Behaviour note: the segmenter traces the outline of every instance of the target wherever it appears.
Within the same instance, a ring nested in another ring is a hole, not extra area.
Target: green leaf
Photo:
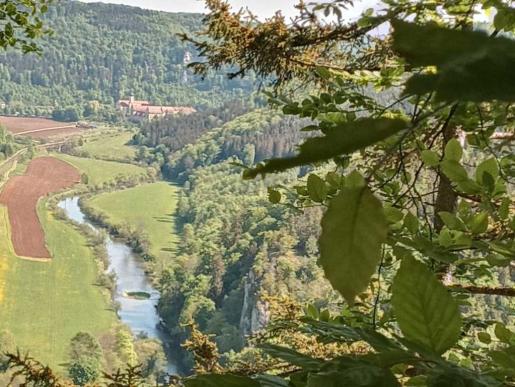
[[[488,214],[485,212],[481,212],[481,213],[474,215],[470,221],[468,223],[469,228],[472,233],[475,234],[480,234],[486,232],[488,228]]]
[[[264,344],[258,347],[272,357],[280,359],[292,364],[308,370],[315,370],[320,368],[324,365],[324,361],[319,359],[312,358],[289,348],[283,347],[277,345],[269,344]]]
[[[458,386],[469,387],[486,387],[501,386],[497,382],[489,377],[484,377],[464,368],[460,368],[452,366],[443,366],[438,367],[434,367],[430,372],[427,379],[427,387],[454,387]]]
[[[496,364],[497,365],[506,369],[511,370],[511,374],[513,375],[514,374],[515,366],[515,357],[512,353],[508,353],[508,349],[503,349],[505,350],[501,350],[491,351],[489,354],[492,359]]]
[[[452,138],[447,144],[446,143],[444,154],[444,160],[449,160],[459,162],[461,159],[463,155],[463,151],[461,146],[457,139]]]
[[[328,363],[324,370],[316,373],[312,372],[308,375],[307,387],[338,387],[342,386],[363,387],[399,387],[399,383],[389,368],[383,368],[362,360],[353,359],[348,357],[342,357]]]
[[[260,383],[252,379],[247,377],[229,374],[208,374],[204,375],[198,375],[184,380],[185,387],[261,387]]]
[[[353,304],[356,295],[365,290],[380,260],[381,246],[386,240],[387,234],[387,222],[380,202],[366,186],[359,188],[345,188],[330,202],[329,207],[322,220],[322,233],[319,241],[321,257],[320,262],[332,286],[341,293],[348,303]]]
[[[395,223],[399,222],[404,219],[403,218],[404,214],[403,213],[400,209],[388,205],[386,206],[385,206],[383,210],[386,217],[389,223]]]
[[[341,187],[342,183],[342,176],[340,174],[331,171],[326,174],[325,179],[326,181],[332,189],[338,189]]]
[[[421,158],[423,162],[426,166],[433,167],[437,166],[440,162],[440,158],[436,152],[429,150],[425,150],[421,152]]]
[[[444,160],[441,164],[442,171],[452,182],[456,183],[460,183],[468,180],[468,176],[467,172],[463,166],[459,162],[452,160]]]
[[[494,158],[490,158],[480,163],[476,169],[476,179],[478,183],[482,183],[482,177],[484,172],[488,172],[493,178],[497,178],[499,175],[499,166],[497,162]]]
[[[309,174],[307,181],[307,188],[308,194],[311,199],[316,202],[322,202],[326,199],[327,195],[327,187],[325,181],[316,174]]]
[[[512,260],[512,259],[503,256],[498,254],[493,253],[486,256],[486,260],[491,266],[504,267],[509,266]]]
[[[441,231],[438,236],[438,241],[441,246],[445,247],[449,247],[453,245],[454,241],[452,235],[450,231],[447,227],[444,227]]]
[[[392,289],[392,304],[401,330],[406,338],[428,349],[437,354],[442,354],[456,343],[461,333],[461,318],[457,304],[443,284],[431,273],[425,265],[412,258],[404,258],[393,282]]]
[[[270,202],[274,204],[278,204],[281,200],[281,193],[278,191],[274,189],[270,188],[268,188],[268,198]]]
[[[464,224],[458,217],[453,214],[448,212],[443,211],[438,213],[438,215],[442,220],[447,227],[452,230],[458,230],[465,231],[466,229],[465,225]]]
[[[425,375],[419,375],[412,377],[406,382],[405,386],[408,387],[427,387],[427,376]]]
[[[495,184],[495,180],[499,175],[499,167],[497,161],[493,158],[486,160],[479,164],[477,168],[475,173],[476,181],[480,184],[484,185],[488,187],[490,192],[493,191]]]
[[[486,188],[486,192],[490,193],[490,194],[494,192],[496,186],[494,177],[488,172],[484,171],[482,174],[481,178],[483,186]]]
[[[320,312],[319,320],[327,322],[330,320],[330,314],[329,310],[325,309]]]
[[[462,181],[456,182],[456,186],[459,191],[469,194],[476,194],[481,192],[481,188],[474,180],[467,178],[467,179]]]
[[[287,387],[290,385],[288,381],[288,380],[282,378],[278,376],[264,374],[266,375],[259,375],[255,377],[256,381],[258,381],[259,382],[261,387]]]
[[[361,188],[365,187],[366,183],[365,179],[363,177],[360,173],[355,170],[348,174],[345,178],[345,186],[349,188]]]
[[[418,231],[419,227],[419,221],[417,217],[410,212],[408,212],[405,217],[404,220],[404,226],[410,233],[414,234]]]
[[[405,94],[423,94],[435,91],[437,100],[451,101],[462,100],[477,102],[493,100],[515,101],[515,40],[503,37],[490,37],[486,32],[443,28],[434,24],[421,26],[417,24],[394,20],[393,47],[409,64],[415,67],[436,66],[436,73],[422,73],[416,74],[409,79],[406,85]]]
[[[319,311],[317,307],[313,304],[309,304],[306,308],[305,310],[305,314],[311,318],[316,319],[320,318],[319,317]]]
[[[514,334],[502,324],[501,323],[497,323],[494,328],[494,332],[496,337],[502,342],[509,344]]]
[[[309,374],[306,387],[337,387],[342,386],[365,387],[398,387],[400,384],[390,370],[386,370],[378,367],[374,367],[370,365],[363,365],[365,366],[346,369],[341,371],[331,371],[318,373],[314,374],[314,373]]]
[[[508,32],[515,30],[515,9],[507,7],[497,7],[497,11],[494,18],[494,27],[498,30],[503,30]]]
[[[477,336],[478,336],[479,341],[485,344],[490,344],[491,342],[491,336],[486,332],[479,332]]]
[[[500,206],[498,210],[498,214],[501,219],[505,220],[509,217],[509,213],[511,201],[509,198],[504,198],[502,201]]]
[[[351,153],[383,140],[408,127],[406,121],[399,119],[380,118],[376,119],[368,118],[362,118],[357,120],[341,124],[335,128],[327,131],[325,136],[308,138],[299,148],[300,152],[297,156],[286,158],[269,160],[256,166],[255,168],[245,170],[243,176],[247,179],[255,178],[258,175],[279,172],[291,168],[303,165],[330,160],[338,156]]]

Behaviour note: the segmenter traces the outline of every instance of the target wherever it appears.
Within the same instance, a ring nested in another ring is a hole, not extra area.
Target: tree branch
[[[491,295],[495,295],[509,297],[515,297],[515,288],[504,287],[500,288],[483,287],[473,286],[451,285],[447,287],[453,291],[463,292],[467,292],[473,294]]]

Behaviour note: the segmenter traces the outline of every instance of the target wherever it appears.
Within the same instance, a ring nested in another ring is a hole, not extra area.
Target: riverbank
[[[169,267],[174,258],[177,244],[179,240],[175,216],[177,204],[179,188],[169,182],[159,181],[154,183],[146,184],[131,188],[84,197],[80,204],[83,211],[92,219],[106,227],[113,235],[122,237],[136,252],[144,257],[151,265],[151,270],[159,272],[163,267]]]
[[[109,164],[111,169],[107,175],[101,168],[106,164],[93,161],[89,163],[91,173],[104,172],[100,177],[101,187],[84,184],[80,184],[67,191],[39,200],[37,211],[45,237],[45,242],[53,258],[46,262],[23,260],[16,256],[11,241],[11,232],[6,208],[0,206],[0,316],[0,337],[11,337],[14,345],[63,375],[67,374],[70,341],[78,332],[88,332],[100,341],[105,360],[104,370],[113,371],[129,362],[152,362],[150,348],[157,354],[163,353],[160,343],[156,346],[153,339],[143,339],[132,335],[116,316],[117,304],[111,301],[112,277],[103,275],[107,264],[107,250],[99,249],[100,244],[80,226],[60,216],[55,207],[59,199],[75,192],[85,193],[98,188],[114,189],[118,187],[106,179],[115,175],[114,168],[120,166],[119,171],[134,171],[138,178],[147,181],[146,169],[122,164]],[[132,182],[131,174],[124,174],[117,182],[125,187]],[[17,166],[15,173],[26,164]],[[161,359],[155,365],[160,368]],[[159,360],[165,355],[156,355]]]
[[[113,300],[117,308],[117,313],[122,323],[128,326],[135,337],[147,337],[158,341],[164,346],[167,340],[163,332],[160,328],[160,319],[157,313],[156,307],[159,300],[159,292],[153,288],[151,282],[146,276],[144,263],[130,248],[121,241],[105,236],[105,244],[108,266],[106,271],[108,275],[114,273],[115,287]],[[102,230],[94,223],[88,220],[86,215],[82,211],[79,205],[79,196],[62,199],[58,205],[72,221],[79,225],[91,228],[94,233],[102,234]],[[174,362],[168,358],[167,372],[176,373],[176,367]],[[130,293],[148,294],[148,297],[143,298],[129,297]]]

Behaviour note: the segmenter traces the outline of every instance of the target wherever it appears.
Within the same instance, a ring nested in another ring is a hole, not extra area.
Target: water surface
[[[114,298],[119,305],[118,316],[131,330],[134,335],[143,335],[164,342],[165,335],[159,328],[160,319],[156,308],[160,295],[158,291],[154,289],[144,270],[144,265],[140,257],[133,253],[129,246],[108,236],[106,240],[106,247],[109,263],[107,271],[116,275],[116,286]],[[89,221],[78,205],[79,197],[72,197],[61,200],[58,205],[63,210],[69,218],[77,223],[87,225],[97,232],[100,232],[100,228]],[[151,296],[147,299],[137,299],[126,296],[130,292],[145,292]],[[176,372],[176,366],[169,359],[168,366],[168,372]]]

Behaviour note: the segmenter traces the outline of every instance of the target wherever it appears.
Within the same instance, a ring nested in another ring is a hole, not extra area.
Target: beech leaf
[[[445,287],[425,265],[409,257],[403,260],[393,282],[392,289],[392,301],[394,312],[401,330],[407,339],[439,355],[443,353],[451,347],[458,341],[461,331],[461,316],[456,302]]]
[[[353,304],[356,295],[365,290],[380,260],[381,246],[386,240],[388,227],[381,203],[367,187],[347,187],[342,190],[339,195],[332,199],[322,221],[322,233],[319,241],[321,257],[320,261],[326,275],[333,287],[341,293],[348,303]]]

